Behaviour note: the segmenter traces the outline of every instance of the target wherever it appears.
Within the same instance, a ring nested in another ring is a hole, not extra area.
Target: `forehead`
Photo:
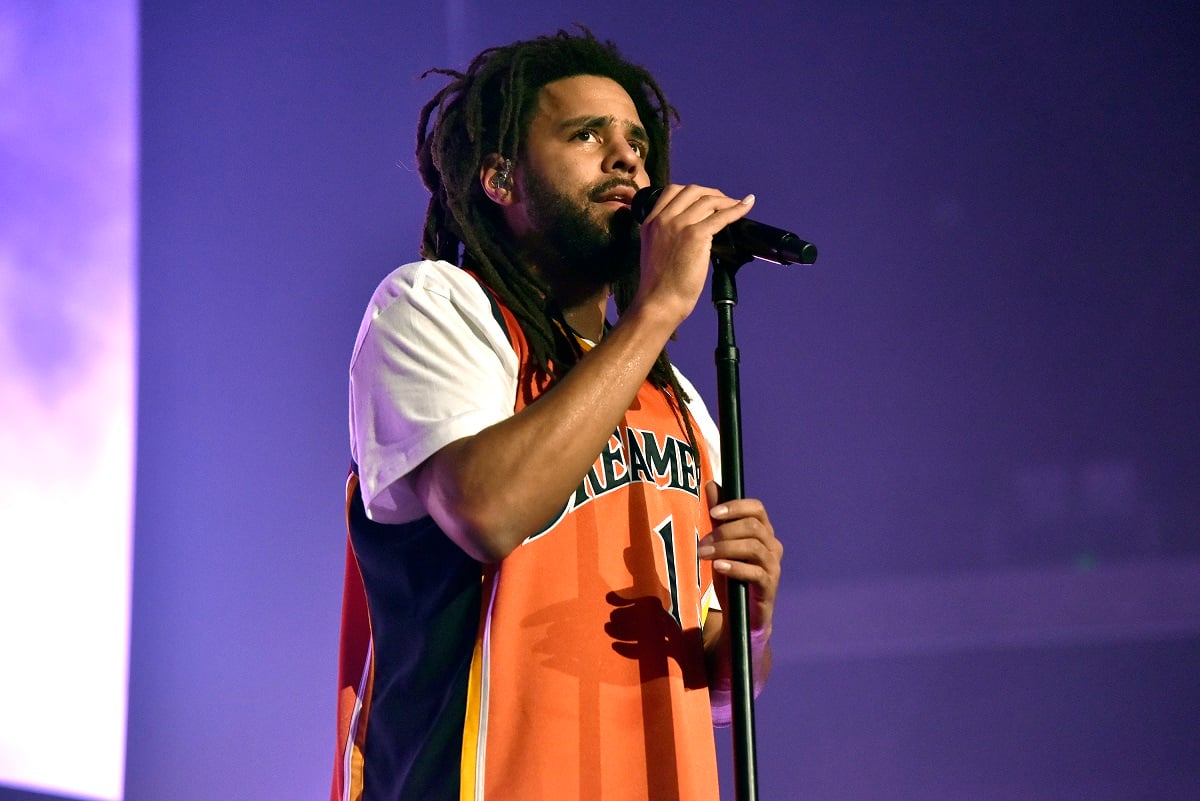
[[[542,124],[550,124],[579,117],[605,117],[620,125],[643,126],[632,98],[616,81],[605,77],[589,75],[580,75],[556,80],[545,85],[539,90],[538,103],[531,125],[532,130]]]

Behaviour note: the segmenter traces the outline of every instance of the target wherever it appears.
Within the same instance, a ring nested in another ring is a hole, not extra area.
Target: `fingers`
[[[754,202],[754,195],[748,195],[740,200],[729,197],[717,190],[696,185],[681,186],[674,184],[664,188],[655,206],[644,220],[644,224],[652,223],[655,219],[671,220],[682,226],[696,226],[710,236],[748,213]]]
[[[739,499],[718,503],[718,490],[715,482],[709,482],[705,489],[714,525],[713,532],[700,542],[700,557],[713,561],[713,569],[719,574],[753,584],[773,597],[778,582],[784,546],[775,536],[772,524],[761,501],[754,499]]]
[[[700,557],[712,560],[714,571],[726,576],[771,589],[779,577],[783,546],[774,536],[770,526],[756,517],[747,517],[716,526],[711,534],[700,542]]]
[[[713,236],[727,225],[746,215],[753,204],[752,196],[739,201],[708,187],[671,185],[665,188],[640,229],[641,278],[634,307],[648,311],[672,331],[691,313],[703,289],[710,261]]]

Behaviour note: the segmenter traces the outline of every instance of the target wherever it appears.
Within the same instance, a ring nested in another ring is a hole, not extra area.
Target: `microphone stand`
[[[739,254],[736,248],[722,248],[723,255],[713,254],[712,301],[717,313],[718,336],[715,357],[718,391],[719,424],[721,439],[722,479],[719,500],[723,502],[744,498],[741,429],[739,354],[734,335],[733,310],[737,303],[735,272],[753,258]],[[750,648],[749,593],[746,582],[730,579],[728,585],[727,624],[731,626],[731,681],[732,727],[737,801],[758,801],[755,737],[752,656]]]

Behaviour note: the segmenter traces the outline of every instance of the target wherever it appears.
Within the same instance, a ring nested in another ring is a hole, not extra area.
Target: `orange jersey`
[[[712,725],[701,635],[705,594],[712,582],[708,564],[697,557],[697,543],[711,528],[702,488],[712,476],[704,443],[692,449],[675,406],[647,382],[586,477],[555,518],[497,565],[482,565],[466,556],[428,518],[399,525],[373,523],[364,514],[356,477],[351,477],[348,496],[351,544],[344,609],[339,760],[333,798],[589,801],[716,801],[718,795]],[[535,400],[542,386],[527,362],[523,337],[508,311],[500,309],[523,370],[516,411]]]

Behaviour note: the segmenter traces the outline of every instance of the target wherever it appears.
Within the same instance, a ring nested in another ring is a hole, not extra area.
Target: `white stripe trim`
[[[343,790],[342,797],[343,801],[351,801],[350,795],[352,783],[351,765],[355,746],[362,707],[362,700],[365,694],[373,657],[373,637],[368,640],[368,648],[362,674],[358,688],[354,709],[348,729],[345,750],[343,757]]]
[[[484,797],[486,757],[486,745],[488,721],[490,668],[490,637],[494,606],[500,577],[500,570],[498,567],[493,578],[481,644],[480,703],[475,759],[474,795],[475,801],[483,801]]]

